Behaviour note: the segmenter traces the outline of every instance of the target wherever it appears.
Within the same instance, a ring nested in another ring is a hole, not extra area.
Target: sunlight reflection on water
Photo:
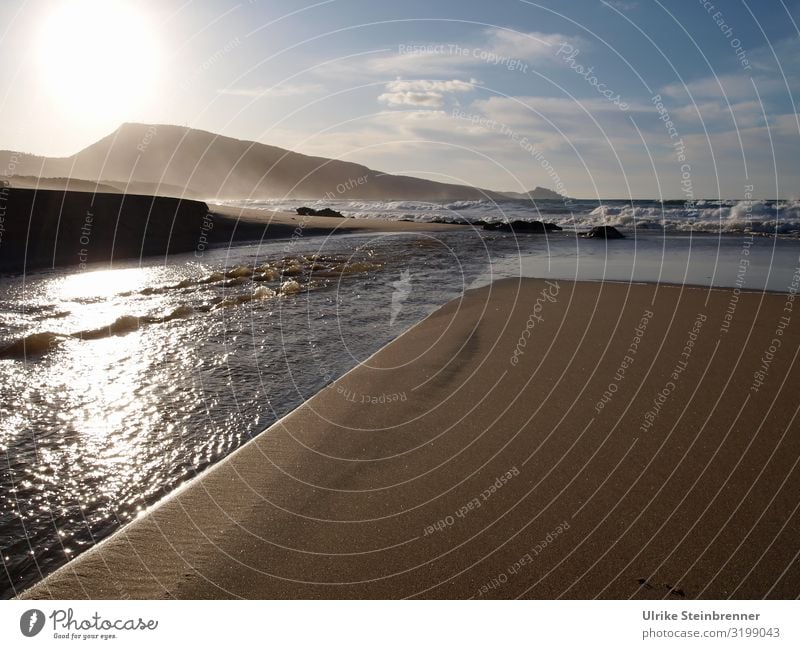
[[[29,354],[0,358],[0,455],[3,491],[0,500],[0,547],[15,587],[25,586],[92,545],[193,476],[228,453],[429,312],[463,289],[461,275],[455,276],[451,286],[429,292],[418,291],[393,327],[389,326],[395,259],[418,264],[416,279],[421,286],[436,286],[432,279],[441,269],[438,261],[425,268],[419,257],[441,254],[441,247],[418,252],[413,238],[380,238],[376,241],[347,237],[325,244],[324,255],[316,257],[313,243],[304,242],[305,259],[298,248],[284,264],[285,243],[240,247],[208,255],[202,265],[185,255],[164,266],[80,272],[43,273],[10,280],[0,287],[0,301],[10,309],[0,346],[33,333],[51,332],[56,342]],[[300,294],[280,296],[288,280],[306,288]],[[465,260],[463,265],[477,273],[481,262]],[[330,334],[339,330],[352,339]]]

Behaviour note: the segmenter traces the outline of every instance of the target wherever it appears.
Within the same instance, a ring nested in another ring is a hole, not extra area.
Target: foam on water
[[[717,232],[741,232],[748,231],[765,234],[800,234],[800,201],[793,201],[780,204],[772,201],[751,201],[711,203],[706,200],[689,206],[675,207],[661,207],[629,205],[617,206],[599,206],[589,214],[607,225],[630,227],[663,228],[667,231],[690,231],[710,233]]]
[[[379,271],[384,265],[380,262],[354,259],[342,256],[309,255],[285,258],[273,264],[249,265],[238,265],[226,271],[216,271],[200,277],[190,277],[173,284],[145,287],[137,293],[143,296],[157,296],[193,288],[218,286],[227,289],[246,286],[253,290],[233,295],[215,297],[205,303],[179,305],[165,314],[151,313],[139,315],[122,314],[109,324],[72,333],[62,334],[47,331],[28,334],[0,346],[0,359],[24,359],[41,355],[55,349],[68,337],[87,341],[123,335],[139,330],[144,325],[161,324],[213,311],[327,287],[329,279]],[[54,305],[34,305],[32,310],[39,312],[53,309]],[[134,293],[127,291],[119,293],[119,297],[131,297]],[[69,312],[54,314],[52,318],[65,317]],[[268,282],[276,283],[273,288],[262,284]],[[257,282],[263,285],[252,287]]]
[[[524,220],[547,220],[567,229],[586,230],[599,225],[661,229],[667,232],[686,232],[724,233],[749,231],[766,234],[787,235],[800,235],[800,200],[769,201],[699,200],[695,202],[639,200],[628,201],[556,200],[550,199],[531,201],[513,200],[503,201],[479,200],[444,202],[408,201],[309,201],[276,199],[264,201],[232,201],[231,204],[257,209],[291,211],[302,205],[318,207],[330,206],[351,218],[377,218],[418,222],[440,221],[466,223]]]

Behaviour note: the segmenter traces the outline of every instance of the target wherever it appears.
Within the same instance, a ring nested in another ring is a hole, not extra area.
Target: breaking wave
[[[492,200],[474,200],[443,202],[415,201],[361,201],[345,200],[321,201],[279,200],[230,202],[252,208],[294,212],[301,205],[318,207],[330,206],[351,218],[377,218],[418,222],[433,222],[474,223],[520,220],[543,220],[553,222],[565,229],[581,231],[600,225],[611,225],[630,228],[637,227],[680,232],[688,231],[713,233],[750,231],[765,234],[800,235],[800,200],[764,200],[748,201],[703,199],[692,202],[645,200],[624,201],[566,200],[545,199],[533,202],[529,200],[511,200],[496,202]]]
[[[748,231],[767,234],[800,234],[800,201],[793,201],[779,204],[773,201],[733,202],[728,201],[717,204],[707,201],[698,201],[697,203],[676,207],[661,207],[628,205],[620,206],[598,206],[588,215],[607,225],[651,228],[662,227],[666,230],[681,231],[716,232],[739,232]]]

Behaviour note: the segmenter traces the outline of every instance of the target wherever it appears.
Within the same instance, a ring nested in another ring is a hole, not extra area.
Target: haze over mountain
[[[527,194],[511,194],[381,172],[355,163],[305,155],[274,146],[235,139],[185,127],[126,123],[114,132],[74,155],[64,158],[50,158],[7,151],[0,151],[0,164],[6,168],[12,184],[34,185],[36,178],[60,179],[74,190],[86,189],[86,185],[76,186],[74,180],[87,181],[131,193],[177,195],[207,199],[278,198],[321,199],[347,198],[373,200],[467,200],[517,198],[561,198],[557,193],[538,187]]]

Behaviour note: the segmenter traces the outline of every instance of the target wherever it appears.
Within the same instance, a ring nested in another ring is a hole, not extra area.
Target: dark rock
[[[343,218],[343,216],[340,212],[333,210],[330,208],[324,208],[324,209],[316,211],[316,216],[332,217]]]
[[[303,216],[316,216],[331,217],[344,218],[341,213],[330,208],[325,208],[318,210],[304,206],[302,207],[296,208],[296,214]]]
[[[483,230],[507,232],[528,233],[545,233],[555,231],[560,231],[563,229],[553,223],[537,221],[528,221],[517,220],[507,223],[503,222],[483,223]]]
[[[613,226],[596,226],[583,236],[586,238],[611,239],[622,239],[626,237]]]
[[[523,232],[544,233],[554,231],[560,231],[563,229],[553,223],[537,221],[515,221],[510,224],[514,232]]]
[[[42,354],[55,348],[65,337],[48,331],[29,335],[12,343],[7,345],[0,349],[0,358],[6,359],[15,358],[24,358],[37,355]]]
[[[203,202],[165,197],[130,194],[15,188],[3,188],[0,198],[0,236],[0,272],[16,273],[35,269],[103,263],[129,258],[137,259],[149,255],[164,256],[178,253],[202,250],[213,243],[230,240],[231,230],[227,231],[227,237],[221,237],[223,219],[209,213],[208,206]],[[264,226],[260,224],[252,239],[257,239],[263,232]]]

